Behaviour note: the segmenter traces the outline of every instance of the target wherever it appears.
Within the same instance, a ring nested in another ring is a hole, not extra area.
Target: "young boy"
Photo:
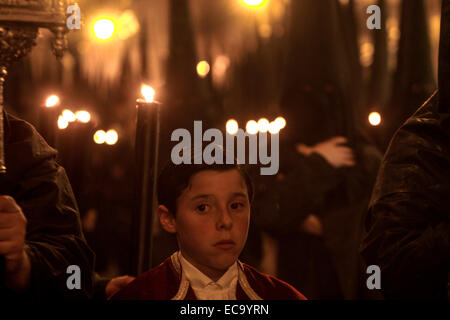
[[[158,196],[159,206],[157,211],[161,225],[167,232],[176,234],[179,250],[157,267],[144,273],[113,297],[113,299],[182,300],[244,300],[307,299],[290,285],[276,278],[259,272],[250,266],[240,262],[238,258],[246,242],[250,218],[250,207],[253,194],[252,183],[244,168],[238,165],[175,165],[171,163],[164,168],[160,176],[158,186]]]

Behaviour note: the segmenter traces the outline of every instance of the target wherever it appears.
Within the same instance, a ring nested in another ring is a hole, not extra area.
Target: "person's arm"
[[[60,298],[83,298],[90,297],[92,293],[92,275],[94,256],[87,244],[82,233],[77,205],[69,182],[64,170],[56,161],[56,152],[50,148],[31,126],[23,121],[12,119],[9,125],[11,134],[5,150],[6,158],[9,165],[6,180],[3,184],[10,186],[9,195],[15,199],[27,220],[25,243],[25,251],[28,257],[31,269],[28,294],[38,298],[51,297]],[[72,265],[79,266],[81,273],[81,289],[69,289],[66,282],[71,274],[66,269]]]

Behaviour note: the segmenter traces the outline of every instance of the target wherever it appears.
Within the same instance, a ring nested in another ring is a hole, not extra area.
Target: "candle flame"
[[[94,22],[93,27],[93,32],[95,39],[102,41],[110,40],[113,36],[115,33],[116,29],[116,25],[112,18],[99,18]]]
[[[76,116],[71,110],[65,109],[64,111],[63,109],[62,115],[63,119],[67,121],[68,122],[73,122],[77,120]]]
[[[278,134],[280,132],[281,128],[276,121],[271,121],[273,122],[270,122],[268,130],[271,134]]]
[[[275,122],[277,126],[278,126],[280,130],[284,128],[285,128],[286,124],[286,120],[282,117],[280,116],[275,119]]]
[[[203,60],[204,61],[200,61],[197,65],[197,74],[202,78],[206,77],[208,74],[210,70],[210,66],[208,62]]]
[[[45,106],[48,108],[54,107],[58,105],[60,102],[60,98],[56,95],[50,95],[46,100]]]
[[[381,121],[381,115],[377,112],[374,112],[370,113],[368,118],[369,122],[372,126],[376,126],[380,125]]]
[[[112,129],[106,132],[105,139],[106,144],[111,145],[113,145],[117,143],[118,139],[118,134],[116,130]]]
[[[153,88],[147,85],[142,85],[141,92],[145,100],[145,102],[152,102],[154,101],[155,91]]]
[[[83,123],[87,123],[91,120],[91,116],[89,112],[87,111],[82,110],[75,113],[76,119]]]
[[[106,132],[103,130],[100,130],[96,131],[93,137],[95,143],[98,144],[103,144],[105,142],[106,136]]]
[[[67,128],[69,124],[69,122],[63,118],[64,117],[60,115],[57,121],[58,128],[62,130]]]
[[[258,123],[255,121],[253,120],[249,120],[246,125],[246,129],[247,133],[252,134],[257,134],[259,129],[258,128]]]
[[[257,123],[258,127],[258,131],[264,133],[268,131],[269,129],[269,123],[268,119],[264,118],[260,118]]]
[[[233,119],[231,119],[227,121],[226,126],[226,131],[229,133],[227,134],[233,135],[237,133],[239,128],[237,121]]]

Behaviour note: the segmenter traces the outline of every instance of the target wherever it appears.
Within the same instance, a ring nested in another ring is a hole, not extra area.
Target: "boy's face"
[[[180,249],[184,257],[201,271],[213,279],[218,279],[228,267],[232,265],[238,258],[245,244],[248,232],[250,216],[250,206],[247,188],[244,180],[239,171],[233,169],[225,171],[219,171],[207,170],[201,171],[192,176],[189,187],[184,190],[177,200],[177,212],[173,222],[174,229],[172,231],[176,232]]]

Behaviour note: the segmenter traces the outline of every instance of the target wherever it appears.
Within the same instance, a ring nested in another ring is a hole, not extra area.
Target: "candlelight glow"
[[[206,77],[208,74],[210,70],[210,66],[208,62],[206,61],[200,61],[197,65],[197,74],[202,78]]]
[[[117,143],[118,139],[118,134],[116,130],[111,129],[106,132],[105,140],[106,144],[111,145],[113,145]]]
[[[106,132],[102,130],[97,130],[99,131],[96,131],[93,137],[95,143],[98,144],[103,144],[105,142],[106,136]]]
[[[272,134],[278,134],[281,129],[277,123],[276,121],[271,121],[273,122],[270,122],[268,131]]]
[[[93,26],[93,33],[96,39],[106,41],[104,40],[108,40],[112,38],[115,32],[116,28],[114,21],[110,18],[101,18],[96,21],[95,22]]]
[[[72,122],[76,121],[77,118],[75,114],[71,111],[67,109],[66,109],[62,112],[62,116],[64,120],[68,122]]]
[[[258,132],[258,123],[256,121],[252,120],[249,120],[246,125],[246,129],[247,133],[252,134],[257,134]]]
[[[83,123],[88,123],[90,121],[91,117],[90,113],[87,111],[82,110],[75,113],[76,119]]]
[[[48,108],[54,107],[58,105],[60,102],[60,98],[56,95],[50,95],[46,100],[45,106]]]
[[[268,131],[269,129],[269,121],[265,118],[260,118],[257,124],[258,125],[258,129],[259,131],[264,133]]]
[[[237,121],[233,119],[231,119],[227,121],[226,126],[226,130],[228,134],[233,135],[237,133],[239,128],[238,125]]]
[[[141,93],[145,100],[145,102],[153,102],[155,94],[155,90],[151,87],[147,85],[142,85],[141,89]]]
[[[244,4],[248,7],[255,8],[260,8],[264,6],[266,4],[267,0],[242,0]]]
[[[230,59],[228,56],[224,55],[219,55],[215,60],[212,69],[212,79],[214,83],[220,85],[224,82],[226,73],[228,68],[229,68],[230,63]]]
[[[281,117],[277,117],[274,122],[276,123],[280,130],[284,128],[285,128],[286,124],[286,120],[284,118],[280,116]]]
[[[381,115],[377,112],[374,112],[370,113],[368,118],[370,125],[375,126],[376,126],[380,125],[381,121]]]
[[[118,37],[122,40],[124,40],[136,34],[139,30],[140,26],[138,20],[133,11],[129,10],[127,10],[119,17],[118,22],[118,28],[117,26]]]
[[[258,29],[259,35],[263,38],[270,38],[272,34],[272,27],[268,24],[261,24]]]
[[[62,130],[67,128],[69,124],[69,122],[63,118],[64,117],[60,115],[58,118],[57,122],[58,128]]]

